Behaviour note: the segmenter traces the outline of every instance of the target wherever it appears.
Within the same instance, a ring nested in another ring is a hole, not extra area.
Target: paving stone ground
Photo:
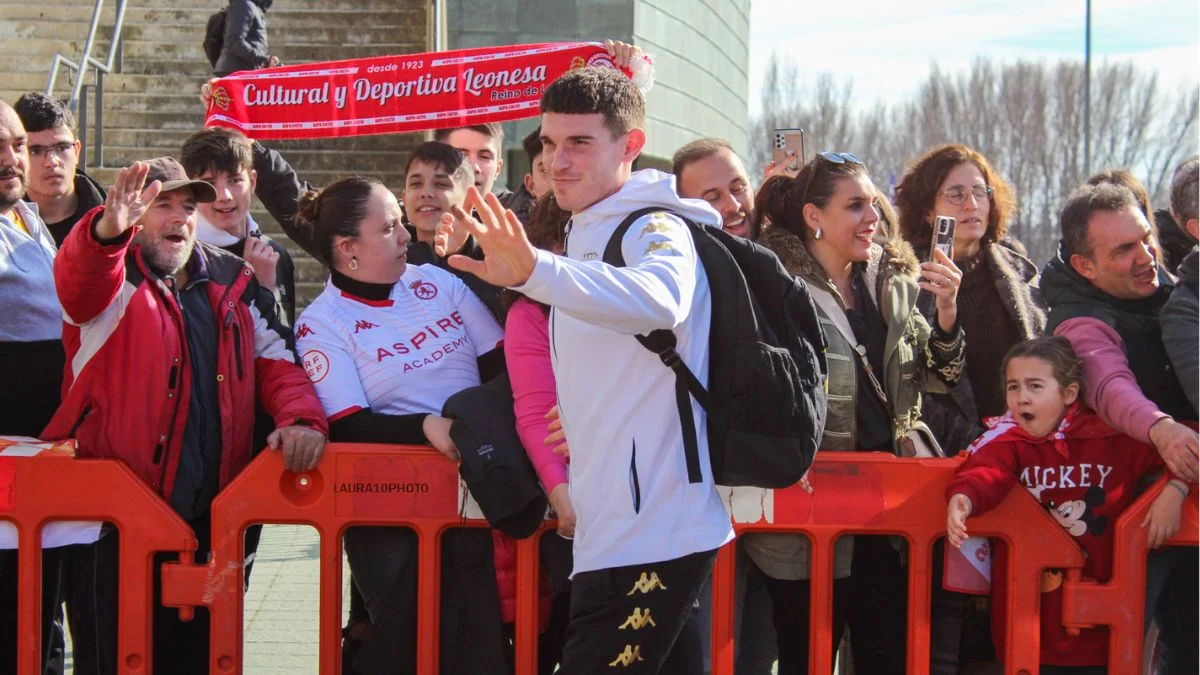
[[[268,525],[264,528],[245,604],[244,633],[244,675],[305,675],[318,673],[319,551],[319,538],[315,529],[306,526]],[[347,566],[343,574],[343,625],[347,616],[349,572]],[[68,643],[67,672],[73,672]]]

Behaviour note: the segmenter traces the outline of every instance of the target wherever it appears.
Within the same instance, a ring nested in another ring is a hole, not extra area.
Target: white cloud
[[[771,54],[776,51],[792,57],[808,77],[830,72],[840,83],[852,79],[856,101],[861,105],[904,100],[916,90],[934,62],[945,72],[966,69],[975,58],[987,57],[998,61],[1084,59],[1084,5],[1083,1],[1001,0],[942,2],[931,0],[866,0],[828,3],[788,0],[754,0],[751,7],[750,102],[752,115],[758,112],[763,77]],[[1158,73],[1165,87],[1196,86],[1200,81],[1200,3],[1185,1],[1093,0],[1092,5],[1092,44],[1094,64],[1107,59],[1129,59],[1139,66]]]

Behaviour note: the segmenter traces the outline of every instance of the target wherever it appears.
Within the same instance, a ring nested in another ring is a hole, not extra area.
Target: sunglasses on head
[[[864,162],[854,154],[843,152],[818,152],[815,158],[806,180],[806,183],[802,192],[802,199],[801,204],[806,204],[809,190],[816,174],[817,160],[823,160],[831,164],[837,165],[852,164],[865,166]]]

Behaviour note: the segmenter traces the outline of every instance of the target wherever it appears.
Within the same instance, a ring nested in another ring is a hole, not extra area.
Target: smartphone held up
[[[956,219],[952,217],[944,216],[936,216],[934,221],[929,259],[932,262],[935,258],[935,251],[940,250],[950,259],[953,260],[953,247]]]
[[[799,128],[781,128],[773,130],[772,143],[773,162],[776,170],[794,176],[799,172],[804,163],[804,130]]]

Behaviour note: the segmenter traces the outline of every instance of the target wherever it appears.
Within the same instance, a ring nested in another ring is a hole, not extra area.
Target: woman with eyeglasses
[[[962,274],[946,255],[921,265],[905,241],[891,238],[880,244],[874,240],[880,221],[878,192],[861,160],[848,153],[820,153],[793,178],[779,175],[767,179],[756,197],[757,216],[771,222],[758,241],[775,252],[788,270],[809,284],[828,343],[828,412],[821,448],[830,451],[878,451],[907,456],[906,436],[919,424],[921,391],[955,386],[962,370],[964,338],[958,323],[956,296]],[[860,675],[906,672],[907,575],[900,548],[887,537],[843,537],[834,548],[834,649],[847,623],[851,627],[854,671]],[[801,534],[747,534],[741,540],[753,562],[768,576],[778,636],[780,675],[807,672],[809,615],[808,542]],[[915,307],[922,288],[936,297],[936,313],[930,322]],[[810,486],[819,498],[821,483],[815,479]]]
[[[965,378],[950,394],[926,397],[924,417],[948,455],[960,451],[983,432],[982,418],[1002,415],[1006,409],[1002,378],[996,358],[1017,343],[1040,335],[1045,329],[1046,309],[1038,288],[1038,268],[1029,260],[1024,246],[1007,235],[1008,219],[1016,211],[1012,191],[982,154],[962,144],[937,146],[911,165],[896,187],[895,200],[900,214],[899,231],[924,260],[929,254],[934,219],[939,215],[956,218],[952,257],[964,274],[958,298],[959,318],[968,339]],[[918,304],[927,317],[933,316],[934,298],[924,293]]]
[[[1046,310],[1038,288],[1038,271],[1019,242],[1007,236],[1007,222],[1016,207],[1011,188],[1001,179],[984,156],[967,146],[955,144],[933,148],[909,167],[896,188],[895,200],[899,211],[899,232],[924,259],[929,254],[935,217],[948,216],[956,219],[952,256],[964,275],[958,297],[959,320],[968,339],[964,375],[958,386],[946,393],[934,393],[924,398],[922,416],[948,455],[964,449],[985,430],[981,419],[1003,414],[1006,408],[1003,378],[996,359],[1017,343],[1044,333]],[[965,595],[944,591],[941,586],[943,554],[939,546],[934,552],[934,590],[932,595],[931,674],[957,674],[959,663],[992,660],[987,615]],[[928,318],[934,311],[934,297],[923,293],[917,304]]]

